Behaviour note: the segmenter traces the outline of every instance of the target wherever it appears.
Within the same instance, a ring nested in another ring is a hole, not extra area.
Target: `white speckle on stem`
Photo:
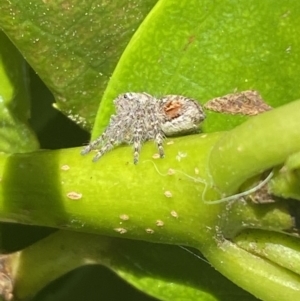
[[[124,221],[129,220],[129,216],[125,214],[121,214],[119,217],[120,219]]]
[[[165,191],[164,194],[167,198],[171,198],[173,196],[171,192],[169,191]]]
[[[170,213],[172,217],[173,216],[174,218],[178,218],[178,213],[174,210],[173,209]]]
[[[155,159],[159,159],[160,157],[161,156],[157,153],[153,154],[152,158]]]
[[[187,153],[182,152],[178,152],[177,156],[176,154],[176,159],[178,162],[182,161],[180,160],[184,158],[187,157]]]
[[[169,141],[165,144],[170,145],[174,144],[174,141],[172,140],[170,141]]]
[[[167,174],[170,175],[174,175],[175,174],[175,170],[171,168],[169,168]]]
[[[70,191],[72,192],[68,192],[67,195],[68,198],[74,200],[78,200],[82,198],[82,193],[74,192],[76,191]]]
[[[119,233],[119,234],[123,234],[127,233],[127,230],[124,228],[116,228],[113,230]]]
[[[61,166],[61,170],[68,171],[70,169],[69,165],[65,165],[67,164]]]
[[[161,220],[157,220],[156,222],[156,226],[160,227],[164,226],[164,222]]]

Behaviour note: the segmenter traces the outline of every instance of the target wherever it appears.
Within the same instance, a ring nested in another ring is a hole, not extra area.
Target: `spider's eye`
[[[126,99],[129,99],[130,97],[130,93],[126,93],[122,96]]]

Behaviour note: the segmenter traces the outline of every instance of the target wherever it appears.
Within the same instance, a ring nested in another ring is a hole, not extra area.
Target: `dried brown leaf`
[[[217,112],[232,114],[252,115],[256,115],[261,113],[272,109],[272,107],[265,103],[258,91],[252,90],[247,90],[238,93],[228,94],[224,96],[215,98],[207,102],[204,106],[206,109],[211,110]]]

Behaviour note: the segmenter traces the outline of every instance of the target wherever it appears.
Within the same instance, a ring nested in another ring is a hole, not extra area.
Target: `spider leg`
[[[100,142],[101,143],[101,147],[97,152],[95,156],[92,161],[95,162],[100,158],[106,153],[113,149],[114,147],[119,145],[123,140],[123,136],[122,125],[119,120],[115,115],[111,120],[111,124],[106,129],[104,133],[97,139],[90,144],[97,146]]]
[[[118,124],[118,120],[116,116],[112,115],[110,120],[110,124],[100,136],[96,139],[92,141],[86,146],[84,148],[81,152],[82,156],[88,153],[92,150],[97,149],[99,145],[102,145],[100,149],[97,153],[93,161],[97,161],[101,156],[109,150],[113,148],[114,146],[119,144],[119,136],[120,128]],[[112,130],[113,130],[115,126],[116,128],[115,134]],[[112,138],[116,136],[116,139]]]
[[[92,150],[97,148],[98,145],[103,144],[104,141],[106,137],[106,131],[96,139],[90,142],[89,144],[85,146],[81,152],[82,155],[84,155],[88,153]]]
[[[134,164],[137,164],[139,160],[139,156],[141,148],[143,136],[143,131],[141,121],[142,120],[138,119],[134,127],[133,136],[134,157]]]
[[[155,137],[155,141],[157,145],[160,157],[160,158],[164,158],[165,154],[164,155],[163,140],[163,134],[162,136],[161,132],[158,132]]]
[[[163,142],[164,138],[163,132],[162,132],[160,124],[162,120],[162,117],[159,111],[157,110],[155,113],[156,108],[153,108],[154,113],[150,109],[148,113],[150,123],[151,127],[150,125],[151,130],[149,132],[148,130],[148,135],[147,140],[152,140],[153,138],[157,146],[160,157],[161,158],[165,157],[164,156]]]
[[[110,151],[112,149],[117,145],[120,144],[113,138],[109,138],[111,139],[107,140],[96,154],[92,160],[94,162],[95,162],[99,159],[106,153]]]
[[[141,129],[137,128],[135,128],[135,130],[133,134],[133,163],[136,164],[139,162],[140,153],[142,145],[141,136]]]

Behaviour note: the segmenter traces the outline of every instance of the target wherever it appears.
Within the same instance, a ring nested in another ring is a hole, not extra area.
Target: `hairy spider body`
[[[109,151],[122,143],[133,144],[134,152],[134,164],[138,164],[139,155],[143,142],[150,140],[154,140],[157,146],[160,157],[164,157],[163,141],[165,136],[170,136],[184,134],[197,130],[198,124],[206,118],[201,106],[196,101],[182,96],[174,95],[169,95],[162,98],[158,99],[146,93],[126,93],[120,95],[113,101],[116,108],[116,114],[111,116],[109,124],[102,135],[85,147],[81,153],[86,154],[95,149],[99,149],[92,161],[96,161],[102,156]]]

